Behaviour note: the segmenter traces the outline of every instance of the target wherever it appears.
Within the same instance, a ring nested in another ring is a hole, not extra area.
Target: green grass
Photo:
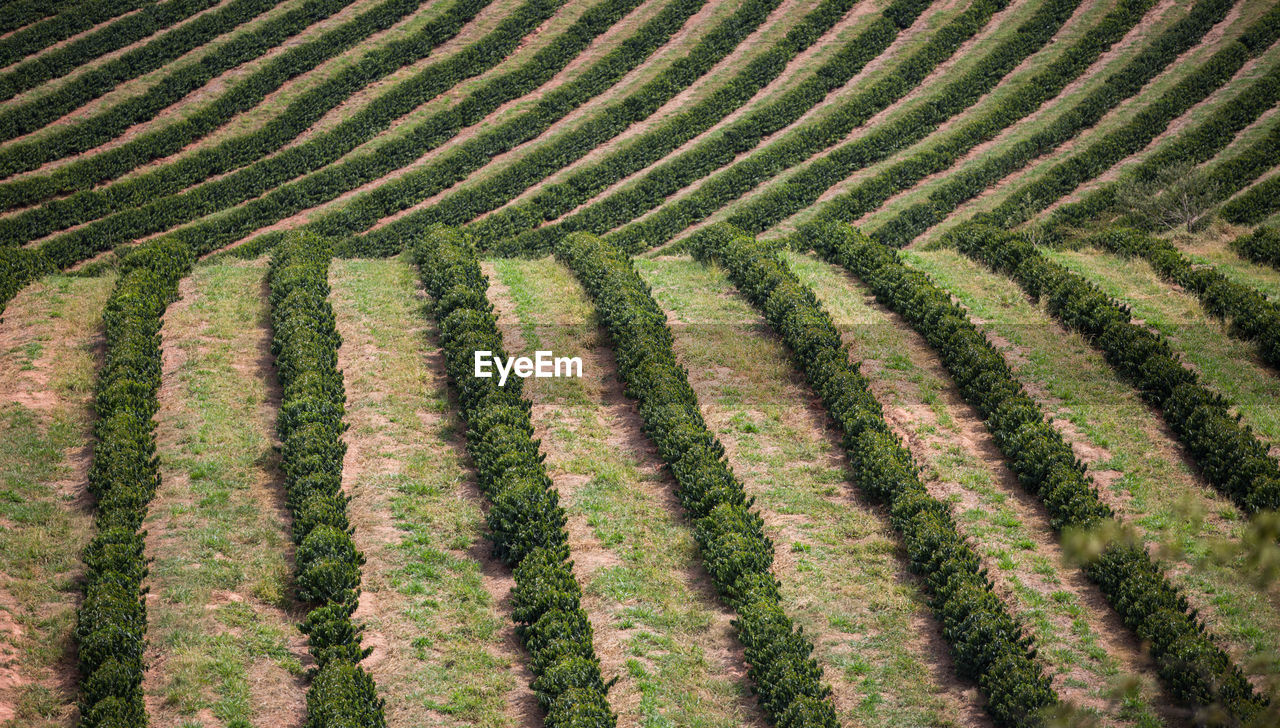
[[[568,518],[575,571],[584,588],[584,607],[593,620],[606,678],[620,678],[610,693],[611,704],[628,720],[644,726],[763,726],[762,717],[748,693],[744,664],[728,623],[732,614],[719,603],[702,568],[690,526],[681,514],[672,483],[638,427],[633,405],[623,398],[590,302],[567,269],[550,260],[497,262],[489,298],[499,303],[507,348],[511,355],[530,353],[536,348],[551,349],[558,356],[583,356],[583,379],[527,379],[526,393],[534,403],[533,419]]]
[[[835,436],[782,349],[747,303],[733,293],[723,275],[686,259],[638,259],[637,266],[673,322],[677,356],[686,367],[708,423],[729,451],[729,461],[766,519],[766,531],[775,544],[776,573],[783,585],[784,607],[816,642],[815,656],[833,686],[842,722],[870,726],[968,725],[980,711],[973,686],[956,681],[918,583],[907,574],[905,559],[882,511],[863,502],[848,480]]]
[[[149,555],[154,558],[149,577],[149,672],[143,688],[156,700],[155,719],[174,722],[211,715],[221,721],[243,720],[266,726],[280,719],[279,713],[300,710],[304,686],[304,639],[295,626],[302,613],[291,597],[292,548],[274,446],[275,376],[267,346],[269,336],[264,288],[265,265],[261,262],[197,267],[182,300],[169,308],[162,333],[167,362],[157,429],[162,482],[146,522]]]
[[[0,356],[6,382],[0,388],[0,618],[0,659],[24,681],[0,687],[0,701],[14,707],[15,718],[5,725],[40,726],[61,724],[74,712],[75,682],[66,678],[68,666],[75,663],[71,633],[81,592],[82,550],[92,534],[92,504],[85,493],[95,356],[101,325],[100,311],[114,283],[114,278],[86,279],[50,276],[10,303],[0,330],[6,345]]]
[[[993,274],[950,249],[907,253],[907,260],[956,295],[1004,353],[1014,371],[1045,410],[1059,422],[1086,461],[1106,501],[1131,522],[1170,571],[1170,575],[1233,656],[1251,675],[1266,676],[1280,671],[1280,660],[1274,635],[1280,632],[1275,586],[1265,593],[1252,586],[1253,575],[1238,558],[1221,564],[1214,556],[1216,543],[1238,540],[1245,524],[1233,506],[1199,477],[1157,412],[1144,405],[1128,383],[1118,379],[1096,349],[1059,326],[1004,276]]]
[[[376,650],[365,662],[387,702],[387,720],[391,727],[424,725],[501,727],[517,725],[532,699],[523,667],[526,656],[516,645],[510,615],[498,599],[511,582],[508,569],[490,558],[480,503],[461,444],[462,426],[449,403],[436,340],[427,333],[424,301],[415,297],[417,274],[403,259],[334,261],[330,275],[333,303],[344,342],[340,354],[348,400],[348,453],[344,466],[344,487],[353,499],[349,505],[357,544],[369,559],[362,570],[363,592],[357,620],[367,625],[365,643]]]

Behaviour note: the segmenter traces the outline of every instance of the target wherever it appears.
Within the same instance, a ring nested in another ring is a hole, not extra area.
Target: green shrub
[[[1241,256],[1254,262],[1267,264],[1280,270],[1280,231],[1269,227],[1258,227],[1252,233],[1241,236],[1232,241],[1231,247]]]

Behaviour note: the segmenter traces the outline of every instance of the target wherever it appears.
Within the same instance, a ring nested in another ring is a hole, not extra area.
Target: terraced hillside
[[[531,727],[1023,728],[1280,727],[1280,2],[1247,0],[0,0],[0,727]]]

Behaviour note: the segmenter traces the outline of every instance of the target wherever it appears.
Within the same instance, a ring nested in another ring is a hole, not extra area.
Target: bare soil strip
[[[596,323],[591,303],[568,270],[551,259],[501,262],[485,264],[508,352],[514,356],[549,348],[559,356],[580,356],[584,362],[582,379],[525,379],[525,393],[533,401],[533,421],[568,520],[571,551],[606,678],[618,677],[609,699],[623,726],[652,725],[765,726],[763,716],[750,693],[742,651],[731,626],[732,612],[721,605],[700,562],[690,525],[683,519],[672,481],[644,433],[633,403],[624,396],[607,339]]]
[[[146,582],[149,625],[145,695],[152,726],[220,725],[238,718],[259,726],[288,726],[301,724],[309,656],[297,624],[303,613],[291,595],[292,544],[274,437],[279,395],[271,353],[264,261],[201,266],[180,285],[181,299],[168,308],[162,330],[162,378],[157,435],[162,481],[145,522],[148,556],[154,559]]]
[[[338,355],[348,399],[343,480],[357,545],[367,558],[357,620],[365,626],[364,645],[374,650],[363,662],[386,700],[388,726],[541,726],[541,713],[529,685],[527,658],[515,635],[508,602],[513,583],[509,569],[490,555],[482,501],[466,460],[461,423],[451,405],[440,351],[428,326],[416,273],[401,257],[392,260],[334,261],[331,268],[332,300],[343,342]]]
[[[0,326],[0,723],[28,726],[72,726],[77,718],[78,678],[72,632],[81,595],[82,551],[93,533],[93,503],[86,489],[91,450],[92,388],[101,353],[101,310],[113,286],[115,277],[85,278],[51,276],[23,291],[8,306]]]

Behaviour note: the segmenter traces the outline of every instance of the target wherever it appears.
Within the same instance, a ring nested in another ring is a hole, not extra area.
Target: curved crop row
[[[120,277],[104,309],[105,355],[97,380],[95,438],[88,490],[98,500],[95,521],[97,532],[85,551],[85,596],[78,610],[75,632],[82,689],[80,708],[82,728],[133,728],[146,725],[142,688],[146,612],[141,589],[148,568],[140,526],[160,481],[153,420],[161,376],[160,330],[162,313],[177,296],[178,282],[190,269],[194,259],[184,247],[168,242],[143,245],[121,260]]]
[[[815,218],[825,220],[852,221],[870,212],[896,193],[909,188],[928,176],[945,170],[973,148],[996,137],[1006,129],[1037,110],[1090,68],[1097,59],[1128,32],[1153,3],[1134,2],[1120,4],[1058,58],[980,116],[965,123],[935,145],[895,164],[822,205]],[[1192,46],[1212,24],[1212,17],[1193,12],[1150,45],[1104,83],[1117,103],[1170,63],[1179,52]],[[777,205],[778,194],[793,186],[785,185],[777,193],[745,205],[730,221],[751,231],[762,232],[797,210],[797,206]],[[1209,2],[1198,6],[1201,10],[1224,12],[1229,3]],[[877,145],[863,143],[870,151],[867,162],[873,162]],[[1193,23],[1198,33],[1187,33],[1185,28]],[[886,141],[895,138],[884,133]]]
[[[213,51],[169,73],[149,89],[36,140],[15,143],[0,149],[0,178],[36,168],[45,163],[87,150],[114,138],[130,126],[144,122],[221,73],[260,56],[292,36],[350,4],[354,0],[308,0],[303,5],[263,23],[259,28],[235,35]],[[55,90],[0,112],[0,141],[6,141],[37,130],[111,90],[124,81],[149,72],[270,10],[280,0],[233,0],[229,4],[202,15],[143,46],[61,84]]]
[[[473,377],[474,353],[482,349],[506,358],[501,333],[486,294],[488,283],[481,271],[473,248],[455,232],[437,229],[415,244],[413,251],[424,285],[434,300],[430,310],[437,323],[447,373],[455,389],[466,428],[467,447],[478,476],[478,485],[491,503],[487,518],[495,555],[513,567],[515,584],[511,598],[517,632],[529,653],[534,690],[546,714],[545,725],[551,728],[611,728],[617,721],[607,702],[607,690],[593,644],[593,631],[581,603],[581,589],[572,571],[565,514],[546,469],[530,417],[531,403],[521,395],[521,380],[515,377],[501,387],[495,378]]]
[[[1023,222],[1086,181],[1101,174],[1122,159],[1143,149],[1175,119],[1228,82],[1248,60],[1261,54],[1280,38],[1280,5],[1276,5],[1218,52],[1119,127],[1053,166],[1041,177],[1018,187],[999,205],[981,219],[1007,227]],[[957,179],[952,196],[909,209],[875,233],[884,241],[898,245],[904,245],[939,220],[961,200],[976,195],[988,186],[988,180],[969,182]]]
[[[1115,81],[1059,116],[1049,128],[974,166],[954,174],[929,195],[929,200],[909,207],[871,234],[889,245],[903,246],[942,220],[962,203],[980,194],[991,185],[1093,125],[1122,100],[1139,92],[1148,79],[1201,38],[1232,6],[1231,0],[1203,0],[1187,17],[1161,39],[1163,48],[1153,48],[1159,68],[1131,66],[1110,79]],[[1040,180],[1020,186],[988,218],[1009,225],[1024,221],[1083,182],[1098,175],[1127,156],[1141,150],[1180,115],[1227,83],[1248,60],[1264,52],[1280,34],[1280,6],[1274,8],[1224,47],[1118,128],[1053,166]]]
[[[721,261],[741,294],[758,308],[789,348],[791,356],[840,428],[857,485],[870,497],[885,505],[905,546],[913,569],[922,575],[932,596],[931,603],[961,675],[978,683],[987,699],[985,707],[996,726],[1038,726],[1045,712],[1059,700],[1036,657],[1031,638],[1023,636],[1021,624],[1007,610],[980,564],[980,557],[960,533],[948,505],[930,495],[918,476],[918,466],[884,419],[883,412],[833,324],[812,293],[777,256],[772,248],[729,226],[720,225],[696,233],[690,240],[690,248],[698,259]]]
[[[782,74],[790,61],[820,38],[853,3],[845,2],[825,3],[790,32],[779,45],[755,59],[715,93],[599,161],[570,175],[565,181],[544,187],[528,202],[507,207],[470,226],[469,231],[482,249],[497,249],[503,241],[565,214],[611,185],[661,159],[684,143],[709,129]],[[889,18],[899,18],[908,27],[930,3],[920,0],[898,0],[889,6],[863,32],[842,47],[833,58],[814,71],[811,77],[772,103],[751,109],[743,119],[722,129],[712,144],[725,145],[735,153],[755,145],[766,135],[793,122],[831,92],[851,79],[864,65],[886,49],[902,29]]]
[[[25,57],[39,52],[58,42],[117,16],[134,10],[153,0],[88,0],[68,8],[56,16],[22,29],[0,40],[0,67],[5,67],[15,63]]]
[[[1101,349],[1108,364],[1137,387],[1145,399],[1159,408],[1164,418],[1199,465],[1208,481],[1247,513],[1280,508],[1280,465],[1249,427],[1239,422],[1230,412],[1230,402],[1201,384],[1196,373],[1184,366],[1163,336],[1131,321],[1131,312],[1076,274],[1049,260],[1024,238],[989,225],[966,223],[948,232],[944,239],[968,256],[1012,277],[1034,299],[1045,299],[1050,313]]]
[[[1181,163],[1198,164],[1210,160],[1234,139],[1238,133],[1251,124],[1280,100],[1280,64],[1276,64],[1264,75],[1230,100],[1217,106],[1206,120],[1187,131],[1179,133],[1177,138],[1155,150],[1121,179],[1093,189],[1076,201],[1064,204],[1052,211],[1040,227],[1047,234],[1060,238],[1063,228],[1083,226],[1116,210],[1122,188],[1133,182],[1151,182],[1157,180],[1162,171]],[[1222,178],[1219,182],[1226,185],[1236,184],[1234,180]],[[1252,167],[1258,160],[1248,160]]]
[[[1092,245],[1125,257],[1137,256],[1147,260],[1161,277],[1194,293],[1211,316],[1230,321],[1229,332],[1247,341],[1256,342],[1263,362],[1280,369],[1280,307],[1252,287],[1232,281],[1211,266],[1198,265],[1186,257],[1169,241],[1132,229],[1114,228],[1081,240],[1084,245]]]
[[[660,13],[572,81],[544,94],[533,107],[476,136],[440,158],[354,198],[342,208],[306,226],[308,230],[328,235],[343,235],[370,227],[379,219],[418,202],[481,167],[493,157],[545,132],[552,124],[613,85],[666,42],[706,0],[672,0]],[[488,110],[505,100],[505,94],[536,88],[544,71],[543,55],[562,66],[570,60],[557,45],[519,69],[472,94],[471,101],[436,114],[388,143],[275,189],[223,215],[171,233],[209,253],[289,215],[320,205],[343,193],[415,161],[456,134],[464,120],[476,124]],[[724,48],[725,38],[741,40],[763,21],[777,0],[750,0],[709,32],[707,38],[676,64],[611,109],[635,110],[665,94],[669,98],[730,52],[735,42]],[[593,23],[633,0],[611,0],[592,9]],[[263,250],[280,238],[269,232],[254,247]],[[351,253],[349,242],[338,246],[341,253]],[[596,117],[616,124],[618,115]],[[89,252],[71,250],[66,259]],[[583,32],[576,25],[574,37]]]
[[[293,518],[295,581],[299,598],[311,606],[300,628],[309,636],[309,651],[317,663],[307,695],[307,728],[385,728],[382,699],[378,698],[373,680],[358,663],[369,653],[361,647],[360,628],[350,620],[359,600],[360,568],[365,559],[353,543],[341,481],[346,446],[343,442],[345,395],[342,375],[337,366],[337,351],[342,342],[329,301],[327,277],[332,253],[327,240],[304,234],[292,236],[276,250],[269,271],[273,353],[282,391],[277,430],[280,437],[286,504]]]
[[[300,200],[290,185],[275,187],[274,183],[305,171],[308,165],[325,163],[348,152],[359,129],[372,137],[378,130],[362,127],[367,122],[383,117],[385,125],[471,75],[484,72],[483,60],[496,65],[561,4],[562,0],[528,0],[490,33],[459,54],[427,68],[393,88],[359,114],[353,115],[331,130],[282,153],[249,166],[227,176],[143,206],[126,210],[50,239],[33,248],[0,248],[0,303],[31,279],[22,274],[61,269],[117,245],[220,209],[246,197],[268,193],[236,212],[256,209],[281,198],[295,204]],[[640,0],[606,0],[578,21],[599,34]],[[389,156],[385,147],[375,152],[328,168],[309,179],[319,180],[321,189],[333,190],[327,182],[351,168],[374,160],[386,162]],[[194,249],[209,252],[208,240],[201,236],[181,238]],[[572,52],[556,60],[562,65],[585,46],[590,36],[571,43]],[[481,95],[494,87],[486,85],[470,97],[499,103]],[[235,218],[234,213],[210,225],[222,225]],[[458,130],[447,126],[443,141]]]
[[[745,650],[748,673],[761,706],[770,721],[781,728],[836,727],[838,722],[818,665],[810,656],[814,647],[781,608],[778,582],[771,572],[775,546],[763,531],[763,521],[725,460],[723,446],[707,428],[683,368],[676,360],[666,317],[624,253],[593,236],[579,233],[557,240],[555,255],[571,268],[595,302],[601,320],[610,337],[627,395],[635,399],[644,429],[677,481],[679,499],[692,523],[705,566],[719,594],[738,614],[733,624]]]
[[[538,182],[578,159],[660,109],[663,105],[711,69],[766,20],[781,0],[748,0],[740,5],[733,17],[709,31],[691,51],[638,90],[602,110],[572,132],[538,145],[520,160],[472,186],[455,191],[432,206],[411,213],[347,246],[346,252],[360,251],[384,256],[398,250],[435,224],[461,225],[508,202]],[[376,190],[329,219],[317,222],[321,229],[337,234],[370,227],[381,217],[406,208],[465,178],[466,174],[487,162],[472,151],[461,152]],[[507,150],[533,136],[526,132],[514,134],[505,130],[494,135],[496,149]],[[457,161],[468,160],[460,169]]]
[[[969,8],[941,28],[920,48],[869,88],[838,104],[820,119],[790,133],[705,183],[695,194],[663,210],[645,222],[650,229],[661,222],[664,230],[700,214],[702,208],[735,198],[775,174],[846,138],[857,127],[908,93],[979,30],[1006,4],[1006,0],[974,0]],[[563,231],[582,230],[602,234],[662,204],[668,196],[732,161],[737,153],[721,145],[701,145],[647,172],[638,182],[591,204],[556,224],[522,234],[511,248],[543,249]],[[639,228],[616,234],[624,247],[635,251],[649,246],[651,242]]]
[[[1251,233],[1240,236],[1231,242],[1231,246],[1237,253],[1248,260],[1269,265],[1280,270],[1280,232],[1273,228],[1265,227],[1259,227]]]
[[[426,27],[427,35],[417,33],[383,50],[370,53],[289,104],[284,111],[259,129],[136,177],[127,188],[103,190],[97,196],[61,200],[14,218],[1,218],[13,231],[0,236],[3,242],[25,241],[173,191],[247,163],[282,146],[364,84],[397,68],[395,61],[413,62],[440,43],[431,39],[456,34],[456,28],[472,19],[487,2],[457,2]],[[0,209],[10,209],[37,203],[58,195],[87,190],[120,177],[146,163],[176,153],[244,111],[248,111],[288,81],[359,44],[373,34],[393,26],[422,5],[417,0],[385,0],[354,19],[311,40],[287,49],[235,84],[198,111],[160,129],[148,131],[116,147],[67,164],[47,174],[34,175],[0,184]],[[415,39],[426,48],[409,45]],[[135,190],[132,197],[121,189]]]
[[[1027,24],[1033,31],[1018,33],[988,54],[984,62],[901,118],[841,147],[830,155],[736,209],[728,222],[753,233],[762,232],[816,202],[825,191],[857,170],[888,157],[927,136],[953,116],[974,103],[1022,61],[1045,45],[1077,4],[1048,4],[1040,10],[1043,15],[1053,14],[1054,24]],[[993,107],[951,133],[943,142],[898,163],[824,205],[818,214],[831,219],[856,219],[858,210],[880,202],[934,172],[944,169],[971,148],[998,135],[1004,129],[1032,113],[1088,69],[1099,56],[1124,37],[1152,6],[1155,0],[1133,0],[1120,3],[1043,70],[1025,81]]]
[[[64,76],[79,67],[106,54],[137,42],[217,4],[217,0],[168,0],[162,3],[150,4],[140,10],[70,43],[22,63],[0,75],[0,101],[7,101],[22,92],[36,87],[50,80]]]
[[[146,205],[217,175],[245,165],[275,151],[299,135],[343,101],[375,81],[429,55],[437,47],[456,35],[491,0],[460,0],[417,31],[370,52],[292,101],[282,113],[257,129],[180,158],[161,167],[99,189],[85,189],[73,195],[0,219],[0,244],[21,244],[69,227],[127,209]],[[350,23],[286,52],[230,89],[217,101],[187,119],[97,156],[72,170],[59,170],[40,182],[74,180],[75,186],[84,187],[121,175],[167,151],[175,151],[256,104],[290,78],[307,71],[376,32],[394,24],[419,7],[417,0],[388,0]],[[417,74],[422,88],[416,97],[405,92],[413,86],[399,86],[385,92],[341,127],[353,132],[340,149],[348,149],[384,128],[389,121],[380,101],[384,98],[400,100],[395,112],[446,88],[445,81],[462,75],[453,68],[474,75],[488,68],[481,59],[490,58],[495,63],[501,56],[487,54],[484,39],[455,59],[447,60]],[[508,38],[491,36],[485,39],[496,45]],[[26,179],[13,186],[33,188]]]
[[[848,269],[871,288],[878,301],[898,313],[929,343],[955,381],[962,396],[979,412],[1006,462],[1024,488],[1044,504],[1054,531],[1090,532],[1117,516],[1101,499],[1091,477],[998,352],[946,290],[939,288],[925,275],[903,264],[895,250],[861,235],[847,225],[821,221],[803,226],[798,236],[802,247],[814,247],[823,257]],[[1165,685],[1181,702],[1205,711],[1224,710],[1232,719],[1244,724],[1260,712],[1265,700],[1256,694],[1238,666],[1221,650],[1186,601],[1142,546],[1111,542],[1084,569],[1125,623],[1150,649]]]

